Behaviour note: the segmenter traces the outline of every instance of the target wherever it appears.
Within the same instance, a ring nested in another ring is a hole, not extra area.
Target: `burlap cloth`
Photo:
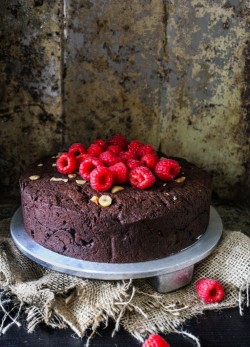
[[[196,266],[193,279],[191,284],[172,293],[162,294],[155,292],[146,280],[107,281],[87,280],[49,270],[31,261],[19,252],[10,238],[9,231],[9,220],[0,221],[0,286],[3,290],[0,302],[1,309],[4,313],[0,326],[0,334],[5,333],[12,324],[20,325],[19,318],[19,312],[25,309],[28,331],[33,331],[37,324],[43,322],[52,327],[63,328],[69,327],[80,337],[86,334],[87,329],[91,329],[93,335],[101,323],[107,324],[111,318],[116,322],[116,330],[121,326],[131,333],[134,337],[141,341],[150,333],[156,332],[160,333],[177,332],[191,336],[200,347],[199,340],[183,329],[183,324],[185,320],[205,311],[239,306],[241,315],[244,304],[248,305],[248,288],[250,281],[250,238],[240,232],[224,232],[218,247],[210,256]],[[196,280],[203,277],[209,277],[217,279],[223,284],[226,293],[225,298],[220,304],[205,304],[200,301],[194,289]],[[6,311],[6,302],[9,307]],[[12,304],[10,309],[10,300]]]

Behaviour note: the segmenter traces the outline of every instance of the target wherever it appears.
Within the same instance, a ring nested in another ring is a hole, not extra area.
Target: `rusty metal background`
[[[44,154],[54,152],[67,146],[72,142],[79,140],[88,143],[97,136],[105,137],[114,132],[124,132],[130,139],[135,138],[152,143],[166,153],[185,157],[210,171],[213,176],[214,188],[219,196],[230,198],[247,194],[250,190],[250,156],[249,151],[250,93],[250,5],[248,0],[189,1],[181,0],[172,1],[162,0],[74,0],[55,1],[43,0],[2,0],[0,5],[0,191],[16,191],[19,174],[27,164]]]

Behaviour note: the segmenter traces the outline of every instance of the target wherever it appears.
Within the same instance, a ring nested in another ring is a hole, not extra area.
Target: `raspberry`
[[[136,140],[134,140],[130,142],[128,146],[128,150],[129,152],[135,154],[133,155],[137,155],[137,153],[140,147],[144,146],[144,144]]]
[[[155,181],[155,177],[149,169],[145,167],[141,166],[131,170],[131,171],[129,175],[129,180],[131,185],[136,187],[140,189],[144,189],[148,188],[153,185]]]
[[[85,146],[84,146],[80,143],[75,143],[73,144],[69,147],[68,152],[69,153],[76,157],[82,154],[86,153],[86,149]]]
[[[106,152],[101,153],[99,159],[102,160],[105,165],[110,166],[115,164],[121,161],[120,158],[113,153],[109,151],[104,151]]]
[[[128,173],[129,171],[125,164],[121,162],[118,163],[114,165],[109,167],[109,168],[113,175],[114,183],[115,184],[122,184],[127,182],[128,180]]]
[[[174,179],[178,174],[180,171],[180,166],[178,162],[174,160],[170,159],[162,159],[156,164],[154,170],[156,177],[164,181],[170,181]]]
[[[80,176],[87,180],[91,179],[90,178],[90,173],[96,168],[100,167],[104,167],[102,161],[96,158],[90,157],[88,157],[80,164],[79,171]]]
[[[91,144],[88,149],[87,152],[91,157],[96,157],[97,159],[100,155],[100,154],[104,152],[104,149],[97,144]]]
[[[155,166],[159,160],[158,156],[155,154],[145,154],[141,159],[142,162],[151,170],[153,170]]]
[[[147,154],[156,154],[156,153],[152,145],[146,144],[148,145],[144,145],[139,148],[137,152],[138,156],[141,157],[142,157]]]
[[[82,162],[87,158],[89,157],[89,154],[85,153],[83,154],[82,154],[76,157],[77,167],[79,167]]]
[[[125,150],[127,147],[127,140],[125,136],[121,134],[116,134],[112,136],[112,137],[107,140],[107,144],[110,145],[114,145],[118,146],[122,149]]]
[[[169,343],[165,341],[162,337],[156,334],[151,334],[145,342],[143,343],[142,347],[170,347]]]
[[[141,161],[133,159],[129,159],[128,161],[127,159],[127,165],[131,170],[135,168],[140,166],[144,166],[144,163]]]
[[[107,146],[106,142],[101,139],[96,139],[94,142],[94,144],[98,144],[104,151],[107,147]]]
[[[98,191],[105,191],[112,187],[113,181],[113,177],[112,173],[108,168],[104,167],[99,167],[95,169],[90,173],[90,184],[92,188]]]
[[[131,152],[127,151],[122,151],[119,153],[119,157],[123,160],[121,161],[125,161],[125,162],[130,159],[135,159],[137,158],[135,154]]]
[[[77,166],[76,159],[74,155],[69,153],[62,153],[59,157],[56,162],[57,171],[63,174],[68,174],[72,173],[76,170]]]
[[[113,153],[117,155],[122,151],[121,147],[116,145],[111,145],[109,146],[108,146],[107,150],[112,152]]]
[[[224,289],[220,282],[214,279],[206,278],[202,278],[196,282],[196,291],[200,298],[206,303],[216,303],[220,301],[224,298]]]

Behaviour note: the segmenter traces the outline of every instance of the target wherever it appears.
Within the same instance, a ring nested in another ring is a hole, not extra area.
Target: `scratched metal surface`
[[[250,5],[248,0],[188,1],[138,0],[132,1],[107,0],[43,1],[11,0],[1,2],[0,49],[0,190],[16,189],[19,174],[27,164],[44,154],[56,151],[79,139],[88,144],[95,136],[107,136],[114,132],[122,132],[131,138],[137,138],[152,143],[166,153],[183,156],[210,171],[213,176],[214,189],[222,197],[232,198],[250,190],[249,124],[250,120]]]

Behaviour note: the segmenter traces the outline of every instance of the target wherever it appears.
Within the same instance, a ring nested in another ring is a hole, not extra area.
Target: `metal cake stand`
[[[191,281],[193,275],[194,265],[202,260],[212,253],[219,241],[222,234],[223,226],[220,216],[214,208],[210,206],[210,218],[208,227],[205,233],[191,246],[173,255],[160,259],[151,261],[132,263],[102,263],[86,261],[73,258],[62,255],[49,250],[38,244],[28,235],[24,229],[21,208],[16,211],[12,218],[10,227],[12,237],[19,250],[32,260],[44,266],[53,270],[85,278],[105,280],[114,280],[144,278],[149,278],[152,285],[158,292],[164,293],[173,291],[186,285]]]

